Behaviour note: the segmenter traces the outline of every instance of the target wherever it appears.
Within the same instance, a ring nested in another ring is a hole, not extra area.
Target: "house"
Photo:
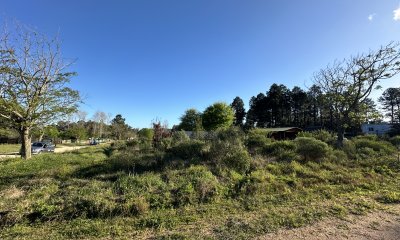
[[[295,139],[298,133],[304,131],[300,128],[294,127],[285,127],[283,128],[265,128],[265,130],[269,132],[269,136],[274,139],[278,140],[291,139]]]
[[[361,129],[363,134],[375,134],[379,136],[386,134],[391,130],[393,125],[388,123],[380,123],[372,124],[366,123],[361,125]]]

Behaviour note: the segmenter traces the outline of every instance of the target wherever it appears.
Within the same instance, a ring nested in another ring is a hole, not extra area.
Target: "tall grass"
[[[291,228],[313,223],[325,217],[342,216],[352,213],[359,214],[382,208],[383,204],[394,204],[399,202],[400,164],[393,155],[395,148],[389,143],[374,139],[357,138],[347,141],[343,150],[338,149],[312,137],[301,138],[295,141],[274,141],[256,136],[257,141],[249,141],[249,136],[235,129],[219,132],[203,140],[186,138],[181,134],[171,141],[165,152],[150,147],[144,150],[139,147],[140,143],[130,144],[119,142],[109,147],[94,147],[63,154],[44,154],[27,161],[12,159],[0,162],[0,239],[83,238],[87,239],[106,238],[123,238],[222,239],[253,238],[280,228]],[[309,149],[308,141],[317,146]]]

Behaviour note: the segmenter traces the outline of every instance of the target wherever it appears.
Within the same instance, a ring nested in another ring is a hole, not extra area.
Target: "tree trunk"
[[[38,140],[39,142],[43,141],[44,133],[45,132],[41,132]]]
[[[31,157],[31,143],[30,128],[24,127],[20,130],[21,140],[22,140],[21,153],[21,157],[25,159],[30,159]]]
[[[341,147],[339,148],[343,147],[344,133],[344,128],[343,126],[339,126],[338,129],[338,139],[337,144],[338,142],[338,147]]]

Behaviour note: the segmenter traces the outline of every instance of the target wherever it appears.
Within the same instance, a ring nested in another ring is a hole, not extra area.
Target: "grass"
[[[342,217],[348,214],[364,214],[375,209],[382,209],[387,204],[399,203],[400,189],[400,163],[390,156],[360,160],[312,162],[301,163],[295,162],[271,162],[253,166],[247,173],[239,173],[233,170],[215,168],[195,160],[184,166],[174,164],[178,160],[156,152],[143,153],[133,152],[115,152],[108,158],[103,148],[98,146],[63,154],[44,154],[27,161],[16,159],[10,159],[0,162],[0,239],[74,239],[79,238],[92,239],[103,238],[124,239],[128,238],[141,239],[149,238],[160,239],[244,239],[256,237],[280,228],[294,228],[313,223],[327,217]]]
[[[0,144],[0,154],[15,153],[20,151],[20,149],[21,145],[19,144]]]

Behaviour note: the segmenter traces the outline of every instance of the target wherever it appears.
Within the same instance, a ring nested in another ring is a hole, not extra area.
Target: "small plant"
[[[391,191],[393,192],[387,192],[378,197],[377,200],[382,203],[389,204],[396,204],[400,203],[400,193]]]

